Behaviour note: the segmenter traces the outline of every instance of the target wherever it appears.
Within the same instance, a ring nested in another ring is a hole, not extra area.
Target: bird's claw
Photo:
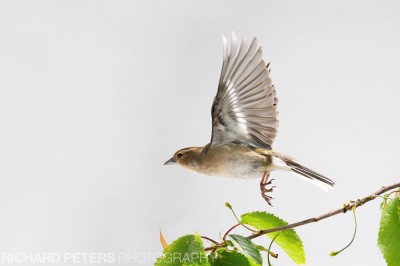
[[[262,196],[268,204],[272,207],[271,200],[274,199],[270,196],[266,194],[269,193],[271,193],[276,186],[272,186],[271,188],[267,188],[267,185],[271,185],[274,179],[272,179],[268,180],[269,176],[269,173],[265,172],[260,183],[261,194]]]

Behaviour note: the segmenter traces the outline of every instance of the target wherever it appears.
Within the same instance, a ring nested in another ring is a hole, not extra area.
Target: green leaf
[[[199,235],[187,235],[179,238],[169,245],[163,252],[163,256],[157,259],[155,266],[172,266],[191,265],[208,266],[210,265],[204,250],[203,243]]]
[[[400,202],[400,198],[395,198],[387,203],[385,207],[382,210],[379,232],[378,237],[378,245],[386,261],[388,266],[393,266],[400,265]]]
[[[301,265],[305,264],[306,260],[304,249],[301,239],[293,229],[286,229],[288,230],[281,231],[280,235],[275,239],[275,243],[279,245],[283,250],[296,264]],[[241,215],[241,222],[248,225],[252,226],[259,230],[264,230],[277,227],[283,226],[289,224],[283,220],[272,214],[265,212],[252,212]],[[280,232],[273,232],[266,235],[272,239]]]
[[[238,235],[234,234],[230,234],[228,237],[232,242],[234,247],[236,247],[238,251],[244,255],[255,263],[255,265],[262,265],[262,258],[260,252],[258,248],[255,244],[251,242],[251,240],[245,237]]]
[[[397,212],[399,220],[400,222],[400,198],[397,197],[395,198],[397,202]]]
[[[213,254],[209,255],[209,262],[211,266],[253,266],[249,260],[242,254],[236,251],[229,251],[225,249],[220,249],[216,251],[216,254]]]

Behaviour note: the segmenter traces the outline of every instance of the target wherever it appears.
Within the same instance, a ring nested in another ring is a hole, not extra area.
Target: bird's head
[[[176,152],[171,159],[164,163],[164,165],[168,165],[177,164],[182,166],[186,168],[195,169],[198,164],[201,154],[203,148],[201,147],[190,147],[188,148],[184,148]]]

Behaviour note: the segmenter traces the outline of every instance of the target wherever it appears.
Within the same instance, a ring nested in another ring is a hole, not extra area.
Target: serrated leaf
[[[179,238],[170,244],[163,252],[163,256],[157,259],[155,266],[174,266],[189,265],[208,266],[210,265],[204,250],[203,243],[199,235],[187,235]]]
[[[399,221],[400,223],[400,200],[397,196],[395,199],[397,200],[397,214],[398,212]]]
[[[220,249],[216,251],[216,254],[213,254],[209,255],[209,262],[211,266],[253,266],[249,260],[242,254],[236,251],[229,251],[225,249]]]
[[[302,265],[306,263],[306,259],[303,245],[301,239],[293,229],[286,229],[288,230],[281,231],[279,236],[275,239],[275,243],[279,245],[286,254],[298,265]],[[245,224],[249,225],[259,230],[264,230],[277,227],[283,226],[288,224],[287,222],[272,214],[265,212],[252,212],[241,215],[241,222]],[[266,235],[272,239],[280,232],[273,232]]]
[[[378,245],[385,259],[388,266],[395,266],[400,265],[400,202],[400,198],[396,198],[386,203],[385,207],[382,210],[379,232],[378,237]]]
[[[232,234],[227,237],[232,241],[234,247],[236,247],[238,251],[253,261],[254,261],[255,265],[262,265],[262,258],[260,252],[258,248],[255,244],[251,242],[251,240],[245,237],[239,235],[233,234]]]

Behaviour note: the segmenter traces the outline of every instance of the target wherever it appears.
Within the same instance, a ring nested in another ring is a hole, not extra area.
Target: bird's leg
[[[266,194],[272,192],[275,187],[275,186],[270,187],[268,190],[267,185],[270,185],[274,179],[267,180],[269,179],[269,172],[264,172],[263,176],[260,183],[261,194],[262,196],[271,207],[272,207],[271,201],[273,198]]]

